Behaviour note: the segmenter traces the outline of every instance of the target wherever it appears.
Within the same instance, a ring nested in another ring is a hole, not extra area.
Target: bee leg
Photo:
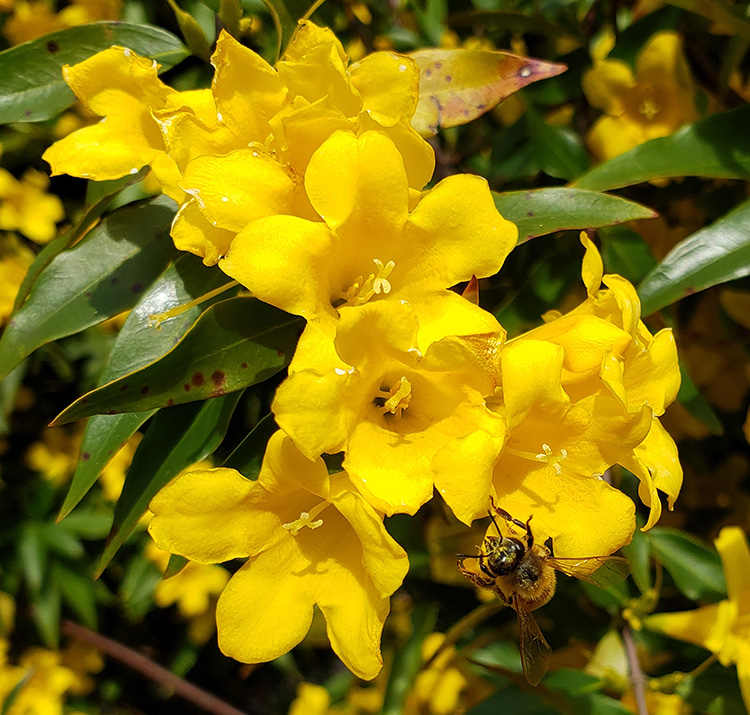
[[[495,504],[494,500],[490,496],[490,502],[495,512],[505,520],[519,527],[528,531],[528,520],[526,524],[513,517],[505,510]],[[530,516],[529,522],[531,518]]]
[[[533,534],[530,528],[530,523],[533,516],[532,514],[528,519],[524,527],[527,533],[527,548],[530,549],[534,546],[534,539]]]

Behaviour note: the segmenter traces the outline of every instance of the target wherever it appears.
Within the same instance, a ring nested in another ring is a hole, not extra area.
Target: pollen
[[[367,303],[374,295],[386,295],[390,293],[392,289],[391,283],[388,279],[395,267],[395,261],[384,262],[376,258],[372,260],[377,270],[366,277],[359,275],[349,288],[343,293],[342,298],[350,305],[361,305]]]
[[[299,518],[291,522],[281,524],[282,528],[289,531],[290,535],[296,537],[303,528],[307,527],[314,530],[323,525],[323,519],[316,519],[317,516],[331,504],[327,501],[323,501],[315,507],[309,512],[301,512]]]
[[[661,106],[654,98],[643,98],[638,108],[638,111],[649,120],[653,120],[657,114],[661,111]]]
[[[563,449],[560,450],[559,455],[556,456],[553,452],[550,446],[545,443],[542,447],[543,452],[536,455],[535,458],[538,461],[547,463],[554,468],[556,474],[561,474],[562,470],[560,463],[568,457],[567,450]]]
[[[385,411],[395,415],[401,415],[408,407],[410,403],[412,395],[412,388],[411,384],[406,377],[401,377],[399,381],[388,391],[381,388],[381,393],[384,393],[385,400],[382,406]]]

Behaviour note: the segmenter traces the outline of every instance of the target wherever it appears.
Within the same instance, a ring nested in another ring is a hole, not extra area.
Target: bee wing
[[[538,685],[546,673],[551,653],[551,649],[540,630],[535,619],[522,600],[514,596],[512,605],[516,611],[519,625],[520,643],[520,651],[524,675],[529,683],[533,686]]]
[[[569,576],[583,580],[603,588],[607,588],[624,580],[630,573],[630,566],[625,558],[614,556],[604,557],[572,558],[562,558],[550,557],[547,561],[553,568]]]

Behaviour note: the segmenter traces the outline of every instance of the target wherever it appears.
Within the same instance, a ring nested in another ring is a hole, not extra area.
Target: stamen
[[[661,107],[655,99],[651,98],[643,98],[638,108],[639,112],[645,116],[648,120],[652,120],[661,111]]]
[[[237,285],[237,281],[233,280],[228,283],[204,294],[193,300],[175,307],[162,313],[154,314],[148,316],[148,326],[160,331],[162,323],[185,312],[191,308],[208,300]]]
[[[388,391],[381,388],[380,391],[390,397],[383,403],[383,409],[387,412],[400,415],[408,408],[411,398],[411,385],[406,377],[401,377],[400,381]]]
[[[554,468],[556,474],[559,475],[563,472],[560,463],[566,459],[568,454],[566,449],[561,449],[557,457],[551,448],[548,444],[544,443],[542,447],[543,452],[536,454],[529,452],[507,448],[503,451],[518,457],[546,463]]]
[[[331,504],[327,501],[322,501],[309,512],[301,512],[300,517],[292,522],[282,524],[282,527],[290,532],[290,535],[296,537],[303,528],[308,527],[313,530],[318,528],[323,525],[323,520],[315,518]]]
[[[361,305],[367,302],[375,295],[387,294],[391,292],[392,288],[391,283],[387,279],[390,275],[395,267],[395,261],[389,261],[385,264],[377,258],[373,260],[376,268],[376,272],[369,275],[366,279],[362,276],[358,276],[352,284],[341,296],[345,302],[351,305]]]

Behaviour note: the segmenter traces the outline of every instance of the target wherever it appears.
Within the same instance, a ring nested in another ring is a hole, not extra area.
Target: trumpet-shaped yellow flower
[[[604,115],[597,120],[589,132],[587,142],[594,155],[602,161],[623,153],[648,140],[673,134],[681,125],[694,121],[697,117],[694,105],[694,92],[689,68],[683,53],[680,36],[671,30],[654,34],[639,53],[635,65],[635,75],[624,61],[604,59],[595,61],[594,67],[583,76],[583,89],[590,104],[604,111]]]
[[[682,481],[682,472],[674,442],[657,419],[676,397],[681,382],[674,339],[671,329],[664,329],[652,336],[640,319],[640,302],[633,286],[619,275],[604,275],[601,257],[592,242],[582,232],[581,240],[586,249],[581,273],[589,296],[580,306],[563,316],[553,312],[546,316],[548,323],[521,336],[517,340],[544,340],[563,347],[564,355],[561,383],[573,400],[606,392],[618,405],[611,405],[614,411],[620,410],[631,415],[642,415],[645,407],[653,415],[651,427],[637,444],[631,446],[629,452],[609,462],[622,464],[640,479],[639,497],[652,510],[646,528],[650,528],[662,513],[658,491],[666,493],[670,509],[679,493]]]
[[[0,169],[0,229],[8,231],[19,231],[32,240],[38,243],[46,243],[56,236],[56,223],[62,220],[65,215],[62,203],[58,197],[47,192],[49,181],[48,176],[29,168],[19,180],[4,169]]]
[[[270,439],[258,481],[251,482],[232,469],[195,470],[182,474],[155,497],[150,506],[155,515],[149,528],[159,547],[203,564],[248,557],[247,563],[233,576],[219,599],[217,610],[219,645],[224,653],[243,662],[265,662],[283,654],[302,641],[311,624],[315,603],[326,618],[328,633],[334,651],[356,675],[370,680],[381,669],[380,636],[389,608],[389,597],[400,585],[408,568],[407,555],[386,532],[380,517],[353,486],[345,472],[329,476],[322,458],[311,462],[279,431]]]
[[[517,228],[498,213],[485,180],[466,175],[448,177],[426,193],[413,211],[409,212],[409,181],[403,158],[393,141],[382,131],[368,131],[359,136],[341,130],[333,134],[313,156],[305,177],[305,188],[312,204],[324,223],[291,216],[273,216],[253,222],[235,238],[228,255],[218,264],[224,271],[250,289],[258,298],[313,322],[336,317],[342,306],[359,306],[380,301],[408,300],[417,310],[424,331],[432,321],[442,322],[451,311],[462,310],[463,334],[490,331],[491,316],[447,289],[459,282],[496,273],[517,240]],[[419,338],[425,348],[426,333]]]
[[[53,175],[65,173],[98,181],[115,179],[136,173],[144,166],[150,166],[166,194],[179,201],[183,200],[184,194],[177,184],[179,172],[173,159],[168,156],[160,128],[152,113],[158,110],[190,105],[196,112],[205,105],[203,97],[209,91],[180,93],[161,82],[158,76],[159,64],[122,47],[113,47],[96,54],[79,64],[63,66],[63,77],[85,107],[103,118],[97,124],[81,128],[52,145],[42,157],[51,164]]]
[[[646,407],[637,413],[628,413],[607,391],[573,398],[564,389],[563,378],[566,350],[554,343],[528,339],[517,339],[509,343],[501,352],[502,401],[498,407],[507,424],[507,439],[495,468],[493,482],[498,504],[523,520],[533,514],[535,535],[539,538],[553,537],[556,556],[587,557],[610,554],[630,541],[635,526],[634,505],[628,497],[603,480],[604,473],[643,441],[651,426],[651,411]]]
[[[661,632],[674,638],[701,646],[716,654],[724,666],[737,665],[740,687],[746,707],[750,710],[750,551],[745,533],[738,526],[723,527],[715,543],[721,557],[727,584],[728,599],[690,611],[653,615],[645,618],[644,625],[649,629]]]
[[[387,513],[414,513],[432,496],[434,485],[462,522],[469,523],[486,509],[492,466],[503,440],[504,422],[487,408],[483,398],[494,390],[496,356],[503,339],[502,333],[474,338],[447,337],[431,344],[423,355],[418,346],[418,313],[402,301],[385,301],[342,310],[334,347],[345,368],[337,363],[294,371],[278,390],[272,407],[278,422],[303,453],[311,459],[324,452],[345,452],[344,469],[376,508]]]
[[[19,684],[23,683],[6,715],[62,715],[64,699],[77,683],[77,676],[74,671],[61,664],[61,653],[35,647],[26,650],[20,657],[17,665],[6,664],[0,670],[0,702],[4,702],[7,697]]]
[[[312,156],[331,134],[341,129],[357,135],[373,128],[385,133],[397,148],[406,169],[409,187],[418,192],[430,179],[434,166],[434,152],[409,124],[418,100],[419,72],[415,63],[407,57],[385,52],[373,53],[350,67],[342,45],[329,29],[302,22],[276,69],[270,66],[258,55],[240,44],[225,32],[220,36],[212,62],[216,70],[212,88],[219,123],[211,127],[189,111],[157,112],[169,151],[184,174],[180,185],[194,198],[176,220],[172,233],[178,247],[200,254],[211,264],[227,251],[234,235],[256,219],[281,214],[319,220],[305,194],[303,180]]]

